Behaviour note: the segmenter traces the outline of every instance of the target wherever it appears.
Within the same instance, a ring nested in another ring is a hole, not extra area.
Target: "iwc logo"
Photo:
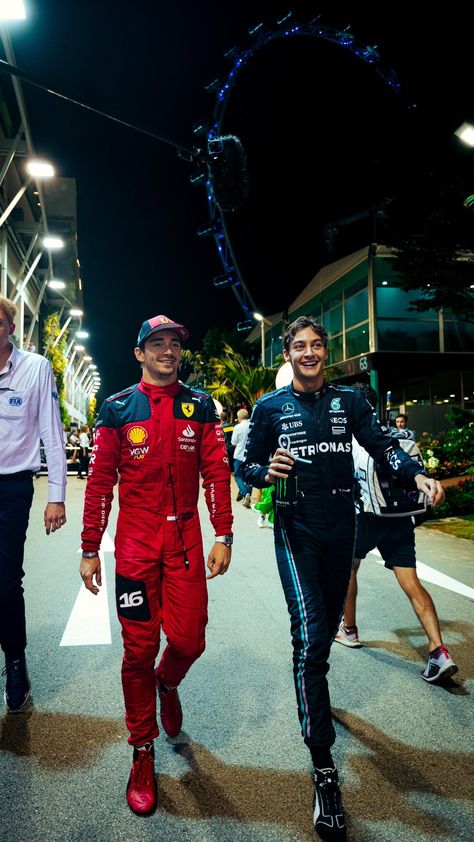
[[[147,431],[144,427],[138,426],[133,426],[128,430],[127,434],[127,438],[129,442],[133,445],[140,445],[144,443],[148,437]]]

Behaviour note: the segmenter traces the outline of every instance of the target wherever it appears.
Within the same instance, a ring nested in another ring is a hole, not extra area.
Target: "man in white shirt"
[[[9,711],[17,712],[23,708],[30,696],[30,685],[25,662],[26,634],[25,608],[22,584],[24,547],[33,493],[33,475],[40,469],[40,438],[43,442],[48,466],[48,501],[44,514],[44,522],[47,536],[66,523],[65,503],[66,465],[56,383],[49,362],[40,355],[16,349],[9,340],[15,331],[16,306],[7,298],[0,296],[0,644],[5,656],[6,691],[5,700]]]
[[[237,413],[238,422],[233,430],[231,442],[234,447],[234,475],[239,491],[237,499],[238,501],[242,500],[245,507],[250,509],[252,487],[243,481],[240,475],[240,467],[244,461],[246,446],[250,423],[248,410],[240,409]]]

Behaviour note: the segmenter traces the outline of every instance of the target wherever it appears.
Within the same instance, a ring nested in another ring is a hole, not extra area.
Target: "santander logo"
[[[188,424],[186,428],[182,430],[182,435],[186,436],[184,437],[190,438],[194,437],[195,433],[193,429],[191,428],[189,424]]]

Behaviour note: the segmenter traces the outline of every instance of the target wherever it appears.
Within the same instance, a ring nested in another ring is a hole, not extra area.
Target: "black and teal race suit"
[[[408,484],[413,484],[415,474],[425,472],[400,449],[397,442],[381,424],[363,394],[352,388],[325,384],[319,392],[298,392],[290,385],[264,396],[257,401],[252,416],[242,474],[246,482],[256,487],[269,485],[265,480],[271,456],[278,447],[288,449],[297,460],[298,502],[293,515],[283,517],[276,512],[274,533],[277,564],[291,619],[294,671],[298,710],[304,740],[310,748],[333,745],[335,734],[331,716],[327,678],[329,653],[342,613],[350,576],[355,534],[354,473],[352,454],[352,435],[379,462],[387,462],[392,473]]]

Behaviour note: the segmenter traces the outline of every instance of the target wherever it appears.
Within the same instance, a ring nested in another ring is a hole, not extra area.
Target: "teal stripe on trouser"
[[[287,557],[288,565],[293,583],[298,604],[301,622],[301,638],[303,642],[303,648],[300,654],[299,659],[298,668],[296,672],[297,701],[301,711],[302,717],[301,725],[303,736],[310,736],[311,727],[308,703],[306,693],[304,674],[305,663],[309,640],[307,632],[307,618],[303,595],[299,581],[298,576],[286,530],[282,522],[280,523],[281,531]]]

